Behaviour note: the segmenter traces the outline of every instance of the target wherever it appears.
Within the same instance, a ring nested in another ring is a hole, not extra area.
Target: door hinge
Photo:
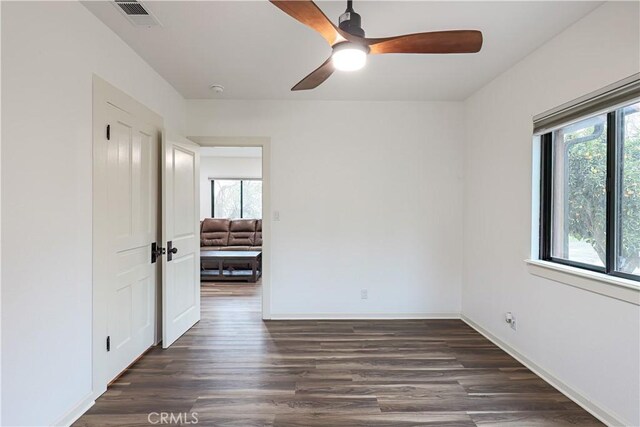
[[[159,257],[165,254],[166,253],[166,249],[160,246],[159,247],[155,241],[151,245],[151,263],[155,263]]]
[[[106,128],[106,136],[107,140],[110,140],[110,124],[108,124]]]
[[[106,349],[108,353],[110,350],[110,336],[107,336],[106,341]]]

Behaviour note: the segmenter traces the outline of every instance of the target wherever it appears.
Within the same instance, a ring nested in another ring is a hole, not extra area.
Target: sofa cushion
[[[202,221],[202,232],[218,232],[229,231],[230,229],[231,220],[222,218],[207,218]]]
[[[254,241],[254,245],[259,246],[263,245],[262,244],[262,220],[260,219],[256,221],[256,231]]]
[[[253,246],[254,244],[256,224],[256,220],[252,219],[237,219],[231,221],[230,228],[228,246]]]
[[[229,232],[228,246],[232,247],[237,246],[253,246],[254,244],[255,232]]]
[[[202,222],[201,242],[201,246],[227,246],[229,242],[230,219],[207,218]]]
[[[256,232],[256,219],[235,219],[231,220],[230,227],[231,232]]]

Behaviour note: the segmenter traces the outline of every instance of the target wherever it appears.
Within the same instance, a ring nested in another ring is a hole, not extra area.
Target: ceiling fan
[[[382,38],[365,38],[365,33],[361,26],[361,16],[353,10],[352,0],[347,0],[347,9],[339,18],[338,28],[333,24],[312,0],[270,0],[271,3],[295,19],[321,34],[333,49],[332,55],[319,67],[294,86],[291,91],[314,89],[328,79],[335,70],[354,71],[364,67],[368,54],[408,53],[425,54],[474,53],[481,49],[483,41],[482,32],[475,30],[457,30],[419,33]]]

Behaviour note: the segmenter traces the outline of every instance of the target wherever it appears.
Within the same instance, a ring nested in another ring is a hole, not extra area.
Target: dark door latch
[[[173,243],[172,241],[168,241],[167,244],[167,261],[171,261],[173,257],[173,255],[177,253],[178,251],[178,249],[174,247],[173,248]]]
[[[166,253],[166,249],[160,246],[159,247],[155,241],[151,245],[151,263],[155,263],[159,257],[165,254]]]

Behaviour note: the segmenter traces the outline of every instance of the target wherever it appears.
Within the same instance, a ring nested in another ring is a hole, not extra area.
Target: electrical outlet
[[[361,299],[368,299],[368,290],[366,289],[362,289],[361,292]]]
[[[510,325],[511,329],[516,330],[517,330],[517,326],[516,319],[515,315],[511,312],[507,312],[505,315],[505,322]]]
[[[278,211],[274,211],[273,214],[273,221],[280,221],[280,212]]]

